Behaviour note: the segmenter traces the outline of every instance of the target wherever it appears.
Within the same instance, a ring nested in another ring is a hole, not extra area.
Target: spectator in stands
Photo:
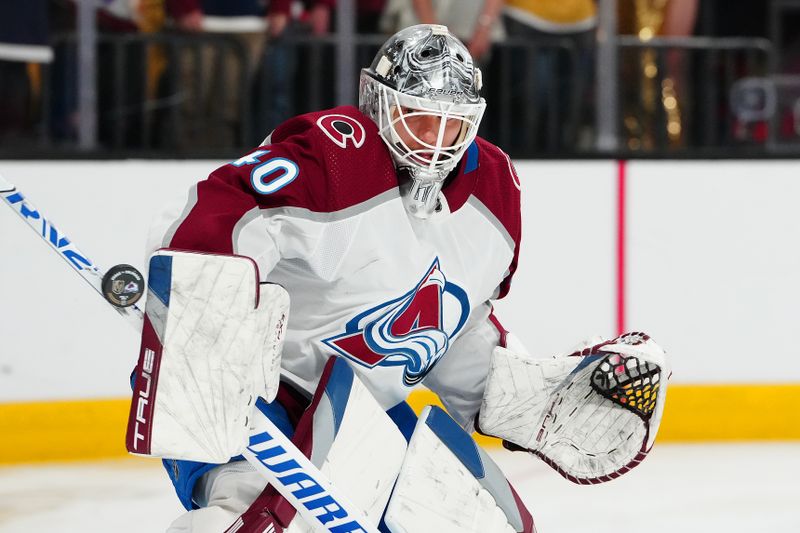
[[[509,146],[522,143],[525,149],[533,146],[540,150],[555,151],[585,147],[590,143],[589,126],[591,122],[589,97],[593,79],[595,28],[596,30],[596,0],[505,0],[504,17],[508,37],[513,41],[512,56],[513,64],[518,65],[533,61],[530,68],[514,68],[510,85],[512,108],[520,112],[511,117],[515,134]],[[531,67],[534,76],[525,76]]]
[[[187,32],[199,32],[203,30],[203,22],[204,14],[198,0],[166,0],[166,10],[172,21],[173,26],[179,30]]]
[[[269,109],[263,122],[271,128],[293,115],[336,104],[336,93],[332,89],[336,85],[337,73],[335,47],[328,42],[312,38],[325,35],[336,30],[336,0],[308,0],[301,2],[286,0],[271,0],[269,8],[269,24],[272,44],[264,66],[268,74]],[[354,0],[355,12],[355,29],[358,34],[373,34],[378,32],[378,22],[383,11],[385,0]],[[359,45],[355,53],[372,58],[376,49]]]
[[[260,62],[266,37],[265,9],[263,0],[166,0],[167,11],[177,29],[189,32],[198,32],[202,31],[211,32],[227,35],[240,41],[247,50],[248,54],[248,67],[252,72]]]
[[[308,0],[304,3],[307,10],[309,27],[313,35],[324,35],[333,29],[335,25],[331,10],[337,6],[336,0]],[[379,29],[378,24],[387,0],[355,0],[356,12],[356,32],[364,34],[378,33]],[[272,0],[269,10],[270,14],[270,26],[274,28],[272,34],[277,37],[286,27],[290,19],[291,0]]]
[[[48,62],[52,59],[52,51],[48,45],[48,23],[47,0],[29,0],[25,2],[0,2],[0,144],[7,148],[10,143],[18,141],[20,136],[33,134],[33,127],[39,116],[39,96],[41,89],[40,64]]]
[[[166,0],[167,13],[178,31],[193,34],[204,34],[210,37],[183,42],[177,66],[181,73],[172,81],[178,83],[179,87],[168,87],[162,92],[173,93],[170,99],[182,101],[179,133],[166,130],[165,142],[177,142],[183,147],[204,147],[220,149],[249,145],[253,142],[251,132],[245,130],[243,102],[263,61],[266,38],[265,6],[263,0]]]
[[[115,148],[148,148],[150,132],[145,132],[146,124],[147,102],[155,98],[158,82],[166,67],[166,60],[161,50],[141,40],[118,48],[112,41],[102,42],[98,48],[98,104],[99,122],[98,135],[100,143]],[[162,30],[165,20],[163,0],[141,0],[136,3],[124,0],[105,0],[97,12],[97,26],[100,33],[121,35],[153,33]],[[125,73],[124,84],[116,85],[117,75],[120,71]]]
[[[164,58],[142,41],[133,40],[120,46],[114,36],[119,36],[157,31],[164,25],[163,0],[141,0],[136,4],[123,0],[106,0],[96,9],[96,27],[98,31],[97,64],[97,85],[98,141],[102,146],[119,149],[143,147],[143,141],[146,136],[143,128],[147,99],[154,97],[158,79],[165,67]],[[74,40],[59,44],[51,76],[51,129],[54,140],[74,141],[77,135],[78,116],[77,101],[77,54]],[[52,0],[50,4],[51,20],[59,33],[76,32],[77,0]]]
[[[270,0],[268,10],[268,25],[269,45],[264,58],[255,105],[257,132],[263,138],[264,134],[298,112],[295,107],[298,102],[304,102],[308,84],[297,67],[304,50],[298,50],[298,44],[289,42],[292,37],[309,33],[320,35],[327,31],[330,17],[329,8],[313,1]],[[303,19],[308,24],[302,24],[299,19]]]

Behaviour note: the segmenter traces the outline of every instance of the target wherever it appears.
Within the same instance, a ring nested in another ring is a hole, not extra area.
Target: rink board
[[[613,336],[620,330],[645,330],[670,352],[673,364],[673,385],[660,438],[667,440],[797,439],[800,422],[790,406],[800,404],[800,350],[794,334],[800,317],[796,302],[800,301],[800,213],[794,204],[800,196],[800,161],[634,161],[622,166],[616,161],[516,162],[523,186],[523,242],[518,270],[509,297],[496,303],[497,314],[507,329],[516,333],[533,354],[544,356],[567,352],[578,340],[594,335]],[[138,337],[5,206],[0,206],[0,441],[0,462],[119,455],[127,407],[128,377],[137,357]],[[101,267],[124,262],[143,268],[146,228],[166,198],[181,198],[190,184],[211,172],[221,162],[199,161],[0,161],[0,172]]]
[[[667,408],[657,442],[706,442],[800,440],[800,413],[795,407],[800,404],[800,385],[708,385],[676,385],[670,388]],[[130,403],[128,399],[96,400],[0,404],[0,464],[31,462],[79,460],[125,456],[125,431]],[[411,394],[409,401],[418,414],[426,404],[440,404],[435,395],[427,390]],[[483,447],[496,447],[500,444],[497,439],[474,435]]]

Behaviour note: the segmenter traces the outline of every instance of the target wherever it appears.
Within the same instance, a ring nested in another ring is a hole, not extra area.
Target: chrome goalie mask
[[[476,135],[486,104],[479,94],[482,84],[481,71],[475,66],[467,49],[444,25],[416,25],[397,32],[382,46],[370,67],[362,70],[360,80],[359,109],[377,124],[381,137],[388,147],[399,172],[410,178],[400,186],[407,210],[418,218],[429,218],[438,208],[441,188],[446,177],[457,165]]]

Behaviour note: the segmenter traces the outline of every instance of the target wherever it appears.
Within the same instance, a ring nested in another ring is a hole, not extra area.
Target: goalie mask
[[[480,70],[474,66],[467,48],[442,25],[416,25],[396,33],[382,46],[370,67],[362,70],[360,82],[359,109],[377,124],[381,137],[388,147],[398,172],[410,178],[400,185],[407,211],[420,218],[429,218],[438,207],[442,185],[446,177],[457,165],[476,135],[485,107],[485,100],[478,95],[482,84]]]

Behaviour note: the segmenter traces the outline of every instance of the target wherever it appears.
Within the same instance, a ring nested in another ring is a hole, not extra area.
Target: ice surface
[[[622,531],[645,531],[649,533],[707,533],[721,531],[728,533],[763,531],[774,533],[800,533],[800,443],[771,443],[767,444],[658,445],[647,460],[633,471],[612,482],[595,486],[577,486],[563,479],[541,462],[525,455],[497,450],[491,453],[511,479],[531,510],[540,533],[618,533]],[[99,533],[138,533],[163,531],[182,511],[158,460],[127,459],[114,461],[52,465],[26,465],[0,468],[0,533],[29,533],[33,531]]]

